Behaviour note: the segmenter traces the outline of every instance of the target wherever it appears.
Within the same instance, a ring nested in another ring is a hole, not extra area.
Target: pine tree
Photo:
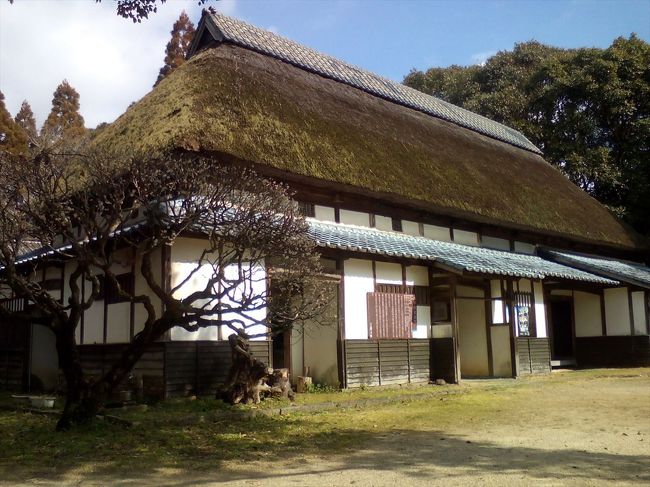
[[[23,129],[17,124],[14,121],[5,106],[4,99],[4,94],[0,91],[0,152],[5,151],[12,154],[20,154],[27,151],[27,136]]]
[[[21,105],[21,106],[14,119],[17,124],[26,132],[30,139],[35,139],[37,135],[36,123],[33,112],[29,103],[25,99]]]
[[[195,27],[184,10],[175,23],[171,31],[171,38],[166,47],[165,54],[164,65],[160,70],[159,75],[154,86],[156,86],[161,80],[184,62],[195,32]]]
[[[78,92],[65,80],[57,87],[53,95],[52,104],[52,109],[45,122],[41,130],[41,134],[53,140],[59,140],[63,139],[72,140],[85,134],[84,120],[82,116],[79,112],[80,105]]]

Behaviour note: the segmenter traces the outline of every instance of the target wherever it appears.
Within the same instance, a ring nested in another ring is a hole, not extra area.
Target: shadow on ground
[[[184,486],[243,480],[271,480],[275,478],[349,471],[385,471],[423,482],[429,478],[496,475],[507,474],[529,479],[568,480],[575,482],[610,481],[650,484],[650,458],[646,455],[623,455],[552,447],[536,448],[519,446],[504,447],[495,442],[480,442],[435,431],[393,430],[378,433],[369,428],[315,431],[313,422],[298,415],[287,417],[264,417],[223,421],[213,418],[189,422],[182,418],[138,425],[116,435],[115,426],[99,425],[66,434],[53,434],[51,420],[38,418],[20,419],[11,435],[0,440],[0,478],[6,482],[23,482],[36,478],[58,483],[73,473],[88,482],[108,482],[112,485],[155,483],[159,485]],[[226,468],[225,461],[230,466],[251,463],[250,468]],[[321,457],[323,461],[305,461],[306,456]],[[155,441],[151,440],[151,428],[155,429]]]

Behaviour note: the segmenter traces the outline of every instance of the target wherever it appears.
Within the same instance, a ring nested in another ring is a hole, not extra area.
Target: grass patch
[[[54,433],[55,419],[28,413],[0,411],[0,478],[10,482],[41,476],[54,480],[81,473],[85,476],[136,475],[143,477],[168,469],[197,472],[225,469],[244,462],[270,462],[280,458],[287,461],[298,460],[313,455],[341,458],[375,443],[379,435],[400,432],[440,432],[460,427],[480,429],[489,425],[501,424],[507,429],[509,423],[543,396],[548,398],[561,397],[571,390],[593,383],[593,387],[610,384],[630,384],[645,389],[650,383],[650,369],[602,369],[587,371],[555,373],[547,377],[516,380],[467,381],[461,386],[396,387],[297,395],[297,404],[335,403],[340,406],[322,411],[292,410],[285,401],[266,401],[260,408],[283,407],[288,413],[280,415],[246,415],[255,408],[248,406],[232,407],[214,399],[202,398],[164,401],[142,410],[113,411],[117,415],[134,421],[134,427],[127,428],[99,421],[66,433]],[[387,398],[390,402],[374,404],[368,401]],[[2,394],[0,404],[9,401],[9,394]]]

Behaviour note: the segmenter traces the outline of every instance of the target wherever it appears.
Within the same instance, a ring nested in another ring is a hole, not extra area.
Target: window
[[[315,205],[311,203],[303,202],[298,202],[298,205],[300,213],[305,217],[315,217]]]
[[[402,223],[401,219],[396,218],[392,218],[391,220],[392,224],[392,230],[394,231],[401,232],[403,231],[402,227]]]
[[[113,281],[105,278],[105,276],[100,276],[100,294],[98,299],[105,299],[107,304],[112,304],[124,302],[128,302],[129,300],[119,295],[117,287]],[[134,274],[130,273],[124,273],[115,276],[118,283],[122,290],[128,294],[134,294]]]
[[[533,301],[532,297],[532,293],[526,292],[516,292],[514,296],[515,298],[515,320],[518,330],[519,336],[526,336],[528,337],[536,335],[535,326],[532,314],[532,305]]]
[[[412,338],[412,331],[416,324],[414,319],[415,307],[415,295],[411,294],[404,294],[375,292],[367,294],[368,324],[369,339],[387,339]]]

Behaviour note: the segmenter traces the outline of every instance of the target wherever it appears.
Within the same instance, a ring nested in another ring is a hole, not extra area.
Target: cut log
[[[285,397],[294,400],[294,393],[290,385],[288,369],[278,369],[274,370],[266,364],[254,357],[250,351],[248,340],[238,334],[231,334],[228,339],[230,344],[232,363],[225,384],[217,393],[217,397],[230,404],[249,403],[258,404],[264,396]]]
[[[297,378],[297,384],[296,391],[299,393],[304,393],[308,392],[310,387],[312,384],[312,378],[307,376],[300,376],[298,377]]]

